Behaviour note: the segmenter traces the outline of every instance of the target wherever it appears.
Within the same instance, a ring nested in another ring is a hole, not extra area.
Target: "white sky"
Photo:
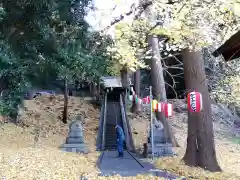
[[[110,24],[110,22],[115,18],[113,17],[117,17],[129,11],[130,10],[130,6],[135,2],[136,3],[139,1],[137,0],[93,0],[94,6],[98,9],[94,12],[90,12],[86,18],[87,22],[96,30],[98,30],[102,29]],[[131,20],[131,17],[126,17],[125,20]],[[112,31],[113,31],[113,28],[109,30]],[[111,35],[113,32],[112,33],[110,31]]]

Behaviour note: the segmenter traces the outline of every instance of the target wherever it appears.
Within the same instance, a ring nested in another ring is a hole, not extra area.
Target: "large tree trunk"
[[[67,83],[68,85],[67,78],[65,78],[64,83],[64,103],[63,118],[62,119],[63,123],[67,124],[68,110],[68,87]]]
[[[209,94],[206,79],[203,56],[201,52],[191,52],[187,50],[184,50],[183,53],[184,75],[186,88],[188,90],[194,90],[201,93],[203,98],[203,111],[199,113],[188,113],[188,130],[187,147],[185,155],[183,159],[188,165],[193,166],[198,166],[210,171],[221,171],[217,161],[216,156],[214,140],[213,125],[213,121],[211,113],[211,107]]]
[[[128,75],[128,71],[127,67],[123,67],[123,68],[124,69],[120,70],[120,74],[121,78],[122,87],[127,89],[129,86]],[[126,97],[125,99],[126,96],[126,93],[124,92],[123,91],[122,95],[124,98],[123,99],[123,103],[125,104]]]
[[[128,79],[128,71],[126,67],[125,67],[120,71],[121,77],[121,81],[123,89],[124,88],[128,88],[129,84]]]
[[[141,77],[140,70],[136,70],[136,72],[134,72],[134,90],[137,96],[138,95],[139,97],[140,93],[140,79]],[[137,113],[141,111],[141,107],[139,103],[136,103],[134,100],[131,108],[131,110],[133,113]]]
[[[98,89],[97,91],[97,83],[96,85],[93,81],[90,85],[91,87],[91,92],[90,92],[92,97],[96,97]]]
[[[159,52],[158,39],[157,37],[153,36],[149,36],[149,44],[152,48],[152,53],[151,66],[151,82],[153,94],[154,99],[155,99],[162,102],[167,102],[167,98],[166,94],[164,78],[162,65],[161,61],[161,57]],[[159,111],[156,115],[157,119],[161,121],[163,123],[166,141],[172,143],[173,146],[177,147],[179,146],[175,137],[172,131],[171,125],[167,120],[163,112],[159,113]]]

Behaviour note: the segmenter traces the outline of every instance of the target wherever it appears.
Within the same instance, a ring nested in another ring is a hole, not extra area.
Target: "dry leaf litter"
[[[98,170],[96,167],[96,163],[99,153],[95,151],[95,145],[99,116],[99,110],[79,98],[73,97],[69,97],[69,121],[74,120],[76,116],[81,115],[85,117],[83,124],[85,140],[90,150],[90,153],[86,155],[64,152],[59,150],[59,146],[64,143],[68,133],[68,125],[64,125],[61,121],[63,106],[63,96],[42,96],[33,100],[25,101],[25,109],[22,113],[20,120],[22,126],[17,126],[11,123],[1,124],[0,131],[0,178],[4,178],[7,180],[31,180],[35,179],[42,180],[78,180],[82,176],[86,177],[90,180],[113,179],[119,180],[126,179],[160,179],[152,176],[141,176],[124,178],[120,176],[106,177],[101,177],[97,176]]]
[[[156,177],[150,176],[124,177],[119,176],[107,177],[101,177],[97,176],[98,171],[95,166],[99,153],[95,151],[95,144],[99,115],[99,110],[88,104],[79,98],[74,97],[70,97],[69,102],[69,121],[73,120],[78,115],[82,115],[85,117],[84,128],[85,141],[88,145],[90,149],[90,153],[85,155],[63,152],[57,148],[64,142],[68,132],[68,126],[61,123],[61,119],[63,107],[63,96],[46,96],[25,102],[25,110],[21,116],[22,127],[11,124],[2,124],[0,130],[0,164],[0,176],[10,179],[22,180],[23,179],[29,180],[36,179],[63,179],[72,180],[79,179],[82,175],[92,180],[111,179],[161,179]],[[190,179],[233,179],[240,179],[240,172],[237,171],[240,169],[240,145],[234,144],[216,133],[216,150],[219,163],[225,173],[210,173],[199,168],[187,167],[180,159],[184,155],[186,144],[186,139],[187,125],[186,123],[187,117],[185,113],[176,113],[170,120],[181,147],[173,149],[179,154],[173,158],[161,158],[155,162],[158,167],[180,176],[184,176]],[[134,140],[137,148],[141,148],[146,141],[149,122],[149,116],[144,113],[137,115],[128,113],[128,117],[131,121]]]

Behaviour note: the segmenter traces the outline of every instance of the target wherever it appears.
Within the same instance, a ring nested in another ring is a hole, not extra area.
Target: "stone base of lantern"
[[[81,153],[88,153],[88,149],[86,145],[84,144],[65,144],[61,146],[60,149],[64,151],[70,152]]]
[[[154,145],[154,157],[160,157],[173,156],[174,154],[173,150],[172,149],[172,144],[168,143],[159,143]],[[152,157],[152,145],[148,143],[149,144],[145,143],[144,146],[144,157]]]
[[[67,137],[66,140],[66,144],[77,144],[84,143],[83,137]]]

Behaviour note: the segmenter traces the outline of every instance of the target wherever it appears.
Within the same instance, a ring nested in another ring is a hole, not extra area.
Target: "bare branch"
[[[176,69],[183,70],[183,68],[181,67],[176,67],[168,66],[164,68],[164,70],[167,69]]]
[[[177,100],[178,97],[177,92],[175,90],[173,86],[166,82],[164,83],[167,84],[173,91]]]
[[[178,73],[180,74],[175,74],[171,76],[176,77],[184,79],[184,75],[183,77],[184,73]]]
[[[153,4],[152,0],[147,0],[145,1],[143,2],[145,3],[141,3],[138,7],[137,9],[140,11],[135,15],[134,20],[138,19],[141,15],[147,8]]]
[[[175,55],[173,56],[177,62],[181,65],[183,65],[183,64],[178,58],[177,59]],[[182,53],[177,53],[180,54]]]
[[[175,80],[170,72],[166,69],[163,70],[171,77],[173,83],[172,87],[173,86],[174,89],[176,87],[176,83]]]

